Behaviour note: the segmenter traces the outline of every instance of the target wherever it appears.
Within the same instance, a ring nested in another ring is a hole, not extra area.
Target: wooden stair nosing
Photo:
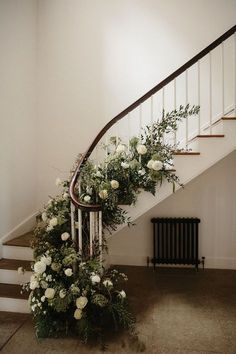
[[[205,135],[198,135],[195,137],[200,138],[222,138],[226,136],[223,134],[215,134],[207,135],[203,134]]]
[[[20,267],[22,267],[27,271],[31,271],[31,261],[24,260],[10,259],[6,259],[2,258],[4,259],[0,259],[0,269],[9,270],[16,270]]]
[[[0,283],[0,297],[3,298],[11,298],[18,299],[27,300],[29,296],[29,294],[28,292],[24,292],[23,294],[20,293],[22,288],[21,285],[14,284],[10,284]]]

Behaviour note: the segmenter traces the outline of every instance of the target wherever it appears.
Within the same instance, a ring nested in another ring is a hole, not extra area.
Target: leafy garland
[[[89,257],[88,250],[89,238],[88,234],[89,222],[83,224],[83,240],[87,240],[84,245],[82,260],[71,237],[70,200],[68,192],[69,182],[57,180],[57,185],[62,187],[61,194],[49,200],[42,211],[40,220],[35,230],[35,237],[32,245],[34,252],[33,274],[29,282],[22,287],[30,292],[29,301],[35,322],[37,337],[76,335],[85,342],[92,338],[99,338],[102,344],[106,332],[110,330],[127,329],[133,331],[135,320],[129,309],[125,291],[122,288],[122,282],[127,280],[126,275],[114,269],[106,269],[99,264],[99,249],[94,245],[95,252],[93,258]],[[104,227],[111,231],[124,222],[131,223],[127,213],[118,205],[123,204],[134,204],[140,191],[144,190],[155,194],[157,188],[165,180],[173,184],[179,183],[179,179],[173,171],[172,156],[176,146],[165,144],[163,137],[166,133],[173,132],[177,129],[177,122],[184,118],[198,113],[199,107],[194,105],[191,109],[188,105],[168,113],[163,112],[162,120],[145,128],[139,138],[135,137],[129,141],[129,148],[122,142],[112,138],[105,150],[109,152],[103,163],[96,167],[90,160],[82,168],[80,189],[77,196],[86,203],[100,203],[102,207]],[[85,222],[87,216],[83,211]]]

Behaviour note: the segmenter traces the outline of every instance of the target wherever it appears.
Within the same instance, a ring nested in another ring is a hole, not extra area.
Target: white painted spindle
[[[99,243],[100,259],[100,260],[101,265],[103,260],[102,249],[102,211],[99,211],[98,213],[98,217],[99,221],[98,219],[99,229],[98,227],[99,233],[98,235],[99,239]]]
[[[71,201],[70,209],[71,207],[71,236],[73,241],[75,241],[76,236],[75,221],[75,207],[73,203]]]
[[[154,113],[153,100],[153,96],[152,94],[150,102],[151,106],[151,113],[150,111],[151,115],[150,119],[151,121],[151,145],[153,142],[153,129],[154,117]]]
[[[188,70],[186,70],[185,75],[185,90],[186,102],[186,106],[188,103]],[[188,147],[188,126],[189,124],[188,120],[188,116],[185,120],[186,123],[185,128],[185,137],[186,145],[185,143],[186,149],[187,151]]]
[[[128,125],[128,152],[130,149],[130,142],[131,134],[130,119],[130,114],[129,112],[127,117]]]
[[[93,247],[94,231],[94,212],[89,212],[89,229],[90,245],[90,257],[94,256],[93,255]]]
[[[225,86],[224,80],[225,82],[224,75],[224,42],[222,42],[221,47],[221,58],[222,74],[222,116],[224,116],[225,110],[225,93],[224,84]]]
[[[176,87],[176,80],[175,78],[173,82],[174,98],[174,110],[176,110],[177,104],[177,98],[176,94],[177,96]],[[177,141],[177,130],[175,130],[174,133],[174,144],[176,147]]]
[[[210,134],[212,134],[212,54],[213,53],[209,52],[209,118],[210,124],[209,122],[210,128]]]
[[[82,213],[81,209],[78,209],[78,246],[80,255],[82,256]]]
[[[142,104],[140,104],[139,109],[139,136],[141,139],[142,124]]]
[[[234,34],[234,51],[233,55],[234,65],[234,107],[235,117],[236,115],[236,31]]]
[[[201,87],[200,76],[201,78],[200,59],[197,64],[197,72],[198,76],[197,81],[198,79],[198,86],[197,84],[198,90],[198,106],[200,106],[201,94]],[[198,135],[202,134],[201,133],[201,114],[199,109],[198,118]]]

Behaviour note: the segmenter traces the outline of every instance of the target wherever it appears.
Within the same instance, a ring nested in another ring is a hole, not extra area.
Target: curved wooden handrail
[[[75,186],[79,176],[81,166],[87,161],[91,154],[94,149],[100,140],[108,130],[111,127],[121,119],[128,115],[128,114],[153,95],[159,91],[165,86],[175,79],[184,72],[223,42],[236,32],[236,25],[235,25],[227,31],[204,49],[183,65],[158,84],[136,101],[116,116],[110,121],[106,124],[93,141],[86,152],[81,158],[78,163],[78,165],[72,177],[70,184],[69,191],[73,204],[83,210],[97,211],[101,209],[100,205],[85,204],[78,199],[75,193]]]

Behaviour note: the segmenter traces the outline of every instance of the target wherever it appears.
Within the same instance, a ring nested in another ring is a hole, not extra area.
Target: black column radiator
[[[197,218],[154,218],[150,220],[153,224],[153,242],[154,250],[152,262],[155,268],[156,264],[174,264],[195,265],[197,270],[200,262],[198,255],[198,226],[201,220]],[[204,266],[204,256],[203,259],[203,264]]]

